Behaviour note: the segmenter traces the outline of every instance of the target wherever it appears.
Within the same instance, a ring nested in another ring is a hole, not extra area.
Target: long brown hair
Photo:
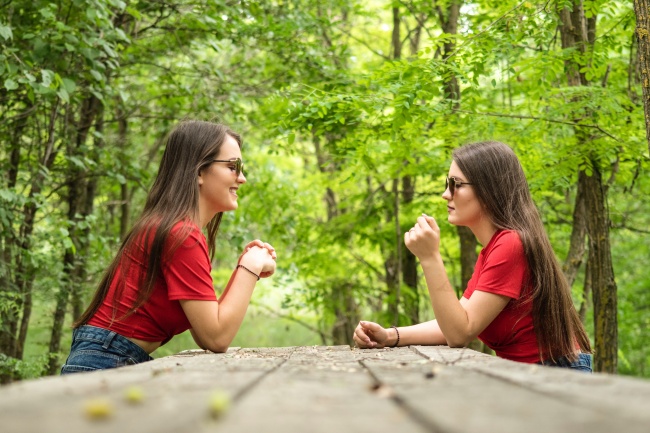
[[[241,137],[222,124],[200,121],[183,121],[169,133],[157,176],[148,194],[143,212],[123,241],[115,257],[105,273],[89,306],[79,319],[73,324],[75,328],[86,324],[94,315],[104,301],[119,267],[121,276],[118,282],[113,302],[114,314],[116,310],[116,300],[120,298],[124,288],[124,280],[132,261],[129,252],[136,247],[136,243],[141,243],[148,261],[146,272],[140,273],[138,283],[139,290],[135,303],[121,318],[128,316],[147,301],[151,295],[156,281],[160,277],[163,260],[163,249],[171,229],[180,221],[198,220],[199,189],[197,175],[217,157],[227,136],[233,137],[241,148],[242,144]],[[222,213],[217,213],[207,225],[207,240],[210,258],[213,258],[215,251],[215,240],[222,217]],[[190,232],[189,224],[183,226],[172,250],[180,245]]]
[[[477,197],[497,229],[515,230],[519,235],[523,246],[529,270],[529,276],[532,287],[532,295],[528,300],[532,305],[533,324],[538,341],[541,357],[549,357],[552,361],[564,356],[572,361],[576,360],[575,347],[576,340],[583,352],[592,352],[588,336],[580,320],[572,300],[570,287],[555,256],[538,211],[531,197],[527,181],[521,165],[517,157],[510,147],[500,142],[488,141],[461,146],[453,151],[453,159],[473,187]]]

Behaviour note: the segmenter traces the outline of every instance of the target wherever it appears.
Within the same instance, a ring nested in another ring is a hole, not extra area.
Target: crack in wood
[[[366,363],[364,359],[360,359],[358,362],[371,377],[374,382],[371,391],[375,392],[388,398],[392,401],[413,420],[427,431],[434,433],[448,433],[442,428],[419,411],[409,405],[407,401],[402,397],[388,384],[382,382],[379,378]],[[382,388],[384,392],[379,392]]]

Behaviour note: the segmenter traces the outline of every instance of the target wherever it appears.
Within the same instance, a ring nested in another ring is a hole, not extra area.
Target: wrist
[[[252,270],[241,264],[239,264],[236,269],[241,269],[249,274],[254,277],[259,281],[260,279],[260,275]]]
[[[389,336],[386,347],[395,347],[399,346],[400,340],[400,336],[398,328],[395,326],[390,326],[388,334]]]
[[[419,258],[420,264],[422,268],[425,268],[437,265],[438,264],[443,264],[442,255],[438,252],[436,252],[431,254],[424,257]]]
[[[238,266],[243,266],[257,275],[260,275],[263,269],[261,264],[258,262],[249,257],[248,258],[248,254],[245,254],[238,263]]]

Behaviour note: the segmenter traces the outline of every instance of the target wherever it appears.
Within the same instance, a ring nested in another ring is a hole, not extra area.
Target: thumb
[[[384,328],[379,325],[379,324],[373,322],[361,321],[360,324],[365,331],[375,332],[380,330]]]
[[[423,213],[422,215],[425,219],[425,220],[432,229],[436,229],[438,227],[437,224],[437,223],[434,218]]]

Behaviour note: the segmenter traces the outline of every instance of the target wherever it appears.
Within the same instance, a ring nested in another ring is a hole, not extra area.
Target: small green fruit
[[[221,417],[229,410],[231,403],[231,399],[229,394],[224,391],[215,391],[211,396],[209,402],[209,411],[212,418],[217,419]]]

